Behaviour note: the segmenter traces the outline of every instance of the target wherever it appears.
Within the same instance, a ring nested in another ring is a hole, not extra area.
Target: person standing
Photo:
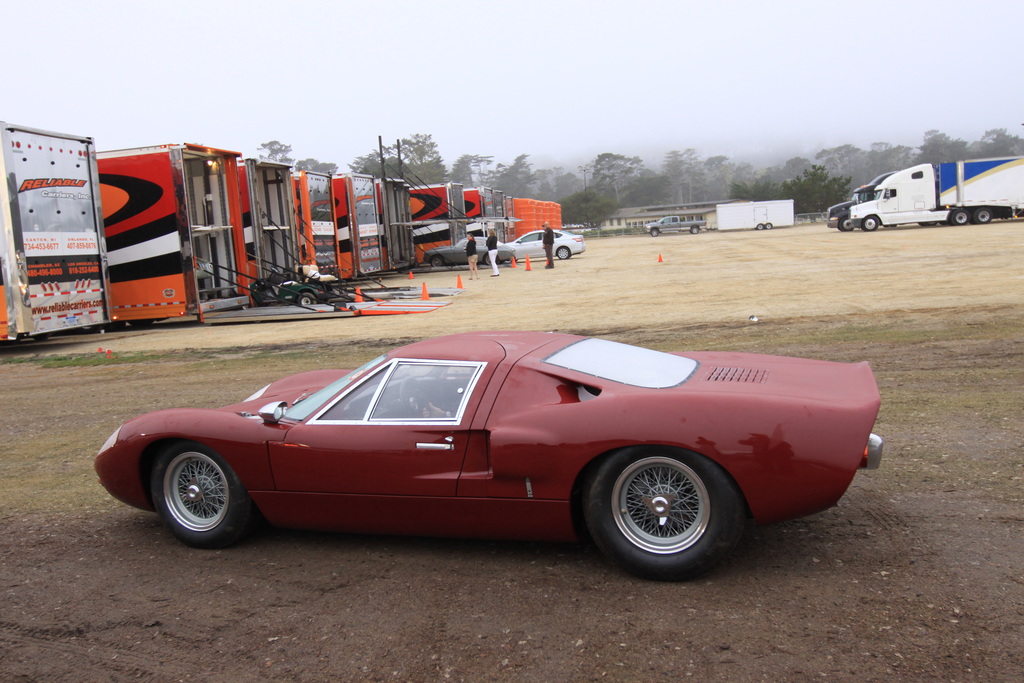
[[[488,236],[486,240],[486,247],[492,269],[492,273],[491,277],[498,277],[500,274],[498,268],[497,258],[498,256],[498,242],[495,229],[491,228],[488,232]]]
[[[465,247],[465,251],[469,268],[469,280],[478,279],[478,270],[477,266],[478,262],[477,244],[473,233],[467,233],[467,242]]]
[[[554,267],[553,256],[553,249],[555,238],[554,233],[548,222],[543,223],[544,232],[542,242],[547,262],[545,268],[549,269]]]

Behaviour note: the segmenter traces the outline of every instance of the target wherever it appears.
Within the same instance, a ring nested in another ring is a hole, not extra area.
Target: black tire
[[[880,219],[877,216],[871,215],[864,218],[861,223],[861,231],[875,231],[880,227],[881,223]]]
[[[838,230],[844,232],[848,232],[854,229],[851,222],[849,218],[845,218],[838,221],[837,226]]]
[[[760,223],[756,225],[755,229],[758,230],[763,230],[764,228],[764,224],[762,223]]]
[[[137,320],[132,320],[126,321],[127,326],[134,329],[145,329],[151,326],[157,322],[157,319],[139,319]]]
[[[572,257],[572,253],[570,248],[566,246],[559,246],[555,251],[555,255],[558,259],[562,260],[566,260]]]
[[[596,545],[611,561],[633,574],[645,579],[675,581],[690,579],[708,571],[732,551],[742,535],[746,513],[744,497],[730,476],[714,462],[696,453],[669,447],[630,447],[610,454],[593,469],[586,479],[583,491],[583,511],[588,529]]]
[[[230,546],[242,539],[254,528],[261,517],[241,481],[227,463],[213,450],[197,442],[181,441],[167,447],[157,456],[150,477],[151,496],[156,510],[178,540],[192,547],[211,549]]]
[[[767,230],[772,230],[774,226],[773,225],[771,222],[769,222],[765,224],[764,229]]]
[[[961,226],[970,223],[970,214],[966,209],[960,208],[956,208],[949,212],[947,221],[951,225]]]
[[[444,267],[446,264],[444,257],[438,254],[432,255],[429,262],[432,267],[437,268]]]
[[[973,210],[971,218],[971,222],[975,224],[985,224],[990,223],[993,217],[992,210],[987,207],[979,207]]]
[[[655,227],[649,228],[649,232],[652,237],[656,237],[660,235],[661,232],[659,228]]]
[[[301,293],[297,299],[297,303],[301,306],[312,306],[317,303],[316,297],[309,293]]]
[[[698,226],[691,226],[689,230],[690,234],[698,234],[700,231],[700,227]]]

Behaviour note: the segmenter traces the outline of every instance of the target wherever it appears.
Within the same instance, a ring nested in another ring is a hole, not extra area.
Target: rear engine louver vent
[[[763,383],[767,381],[768,371],[763,369],[759,369],[728,367],[717,367],[712,368],[706,379],[707,381],[728,382]]]

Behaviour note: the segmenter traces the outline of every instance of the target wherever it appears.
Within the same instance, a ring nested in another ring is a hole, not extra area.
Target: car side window
[[[538,241],[541,236],[538,232],[537,234],[532,234],[528,235],[523,238],[523,243]]]
[[[316,422],[332,422],[409,423],[414,422],[457,424],[461,419],[475,384],[485,364],[472,362],[398,360],[390,364],[360,386],[340,399],[317,418]]]
[[[356,421],[363,420],[370,405],[371,401],[387,372],[383,369],[343,397],[317,418],[318,420],[339,421]]]

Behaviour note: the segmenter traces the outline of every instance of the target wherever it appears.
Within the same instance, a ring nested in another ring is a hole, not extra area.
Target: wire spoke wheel
[[[654,554],[671,554],[686,549],[698,541],[706,530],[710,515],[710,497],[702,479],[689,466],[670,458],[654,457],[639,460],[624,470],[616,480],[612,492],[615,523],[628,541],[637,547]]]
[[[185,452],[180,454],[169,463],[164,475],[164,495],[169,512],[179,524],[192,531],[205,531],[216,527],[227,514],[230,499],[228,484],[224,471],[207,455],[196,452]]]

